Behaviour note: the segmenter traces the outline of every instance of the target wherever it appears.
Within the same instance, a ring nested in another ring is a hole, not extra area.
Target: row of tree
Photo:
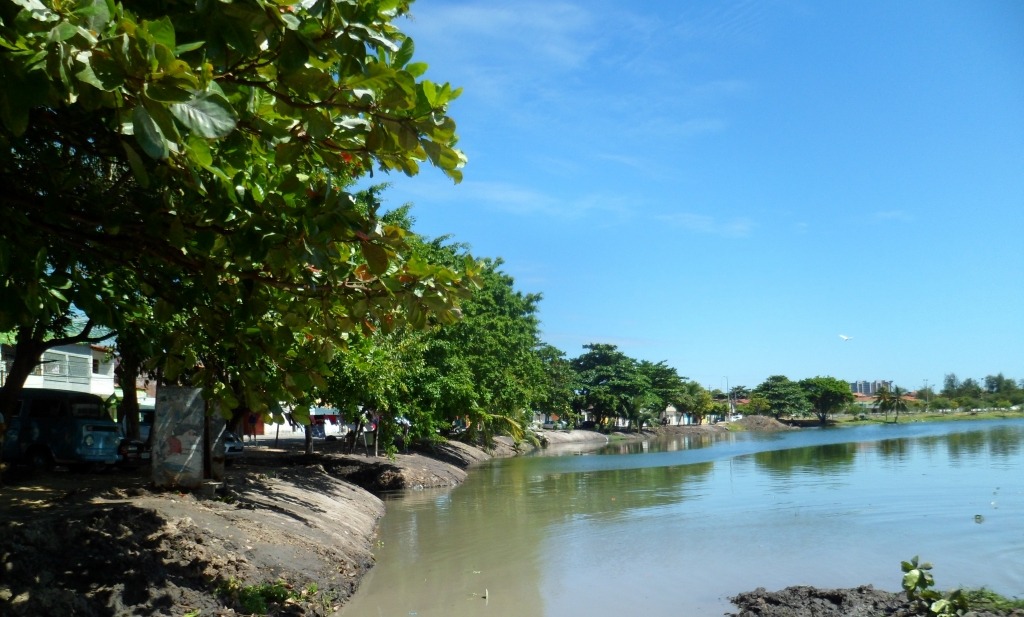
[[[929,409],[969,409],[1002,408],[1024,405],[1024,379],[1016,380],[1006,377],[1002,373],[987,376],[981,380],[970,378],[960,380],[954,372],[944,375],[943,387],[937,392],[927,386],[918,391],[917,398],[927,402]]]

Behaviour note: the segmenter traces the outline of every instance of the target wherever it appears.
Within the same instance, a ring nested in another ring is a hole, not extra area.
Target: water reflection
[[[830,476],[834,475],[843,468],[852,466],[857,450],[857,444],[851,443],[831,444],[820,446],[767,451],[755,454],[754,459],[757,465],[777,477],[785,477],[797,473],[810,473],[823,476]]]
[[[530,457],[496,461],[475,468],[464,486],[442,492],[421,491],[390,502],[380,533],[384,545],[377,553],[378,562],[343,615],[488,615],[647,614],[719,615],[729,610],[727,596],[746,589],[804,584],[827,587],[872,584],[885,589],[899,589],[899,561],[917,553],[936,564],[935,578],[945,587],[986,585],[1008,595],[1024,596],[1024,461],[1024,420],[992,423],[881,426],[774,434],[681,435],[674,439],[615,443],[586,456]],[[675,582],[652,593],[621,593],[623,589],[647,590],[667,572]]]
[[[626,440],[609,443],[599,450],[598,454],[629,454],[667,452],[673,452],[707,447],[725,441],[735,441],[736,435],[731,433],[700,433],[698,434],[682,434],[664,437],[655,437],[639,440]]]
[[[910,453],[912,441],[907,438],[899,438],[897,439],[889,439],[878,442],[877,446],[877,450],[883,458],[898,462],[906,460]]]

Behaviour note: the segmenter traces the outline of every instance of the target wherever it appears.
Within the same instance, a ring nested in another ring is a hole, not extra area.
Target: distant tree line
[[[927,402],[928,409],[1003,409],[1024,404],[1024,379],[1016,380],[1005,376],[1001,373],[987,376],[980,381],[972,378],[960,380],[954,372],[944,375],[942,390],[936,392],[929,387],[918,390],[916,398],[923,403]]]

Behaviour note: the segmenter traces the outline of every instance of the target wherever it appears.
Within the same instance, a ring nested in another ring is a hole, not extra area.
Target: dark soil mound
[[[885,615],[909,615],[914,613],[899,613],[906,602],[905,595],[877,590],[870,586],[864,586],[853,589],[820,589],[798,585],[775,592],[769,592],[762,588],[740,594],[729,599],[741,610],[732,617],[875,617]]]
[[[804,586],[794,586],[775,592],[769,592],[762,588],[740,594],[730,599],[740,610],[728,617],[915,617],[927,615],[927,611],[908,600],[904,594],[877,590],[869,585],[850,589],[822,589]],[[973,617],[1017,617],[1022,611],[1003,612],[971,611],[966,616]]]
[[[794,427],[788,426],[769,416],[752,415],[746,416],[734,423],[741,426],[745,429],[751,431],[778,431],[795,430]]]

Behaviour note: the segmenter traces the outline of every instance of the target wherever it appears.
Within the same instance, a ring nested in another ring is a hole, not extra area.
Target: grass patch
[[[999,612],[1009,612],[1016,609],[1024,609],[1024,599],[1011,599],[984,588],[971,590],[963,590],[962,594],[966,598],[971,610],[987,610]]]
[[[977,412],[908,412],[900,414],[899,423],[963,421],[1024,418],[1024,412],[1008,410],[992,410]],[[829,422],[839,427],[884,424],[894,424],[894,415],[890,414],[887,422],[882,414],[860,414],[856,415],[839,415]]]

